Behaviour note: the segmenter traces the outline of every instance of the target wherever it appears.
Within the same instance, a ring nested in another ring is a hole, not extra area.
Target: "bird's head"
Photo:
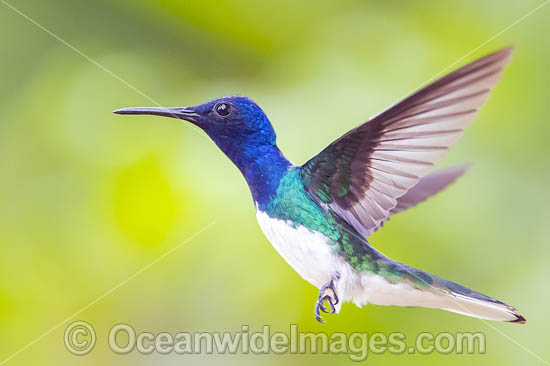
[[[262,153],[262,147],[275,146],[276,136],[273,127],[262,109],[248,97],[237,95],[219,98],[193,107],[144,107],[126,108],[115,110],[114,113],[121,114],[146,115],[156,115],[185,120],[197,126],[206,132],[211,139],[220,147],[223,152],[239,166],[246,163],[257,155]]]

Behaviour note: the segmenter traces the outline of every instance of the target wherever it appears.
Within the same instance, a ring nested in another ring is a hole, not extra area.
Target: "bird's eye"
[[[215,111],[219,116],[224,117],[228,116],[231,112],[231,105],[227,103],[218,103],[214,108]]]

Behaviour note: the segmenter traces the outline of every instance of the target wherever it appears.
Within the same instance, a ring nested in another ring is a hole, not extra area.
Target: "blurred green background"
[[[0,72],[0,245],[0,362],[215,220],[216,224],[72,319],[90,321],[98,333],[98,344],[89,356],[73,356],[63,347],[63,325],[9,361],[9,365],[49,364],[92,365],[245,364],[330,365],[350,363],[346,355],[138,355],[115,356],[107,347],[106,335],[113,324],[129,323],[138,331],[238,331],[243,323],[258,331],[264,323],[282,332],[295,322],[302,331],[403,332],[412,340],[420,332],[484,332],[487,337],[487,355],[370,355],[370,364],[460,365],[543,364],[509,337],[549,361],[548,335],[550,291],[549,119],[550,6],[546,6],[475,52],[460,64],[509,44],[517,45],[515,56],[476,121],[441,164],[474,163],[460,182],[421,206],[396,216],[370,242],[392,258],[458,282],[516,306],[528,320],[526,325],[491,323],[497,331],[478,320],[436,310],[346,305],[338,316],[327,316],[328,324],[317,324],[312,313],[317,290],[300,278],[277,254],[258,228],[250,194],[241,174],[203,134],[178,120],[150,117],[121,117],[110,113],[115,108],[155,104],[0,2],[1,43]],[[539,5],[543,1],[361,1],[221,0],[191,1],[160,0],[12,1],[12,5],[163,106],[194,105],[219,96],[238,93],[253,97],[262,106],[276,127],[280,147],[295,164],[301,164],[343,133],[410,93],[425,81]]]

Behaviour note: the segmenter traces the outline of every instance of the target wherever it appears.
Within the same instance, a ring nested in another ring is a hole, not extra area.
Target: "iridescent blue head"
[[[249,184],[256,202],[263,199],[265,195],[270,195],[284,172],[291,165],[282,155],[276,145],[276,134],[269,120],[263,110],[253,101],[249,97],[235,95],[219,98],[196,106],[167,108],[161,107],[140,107],[115,110],[114,113],[123,114],[156,115],[171,117],[188,121],[201,128],[234,163],[241,171]]]

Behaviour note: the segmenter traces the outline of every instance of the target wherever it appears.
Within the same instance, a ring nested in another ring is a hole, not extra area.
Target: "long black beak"
[[[186,120],[192,122],[196,122],[199,115],[190,109],[183,107],[172,107],[168,108],[162,107],[133,107],[131,108],[124,108],[113,111],[113,113],[119,114],[140,115],[154,115],[163,116]]]

